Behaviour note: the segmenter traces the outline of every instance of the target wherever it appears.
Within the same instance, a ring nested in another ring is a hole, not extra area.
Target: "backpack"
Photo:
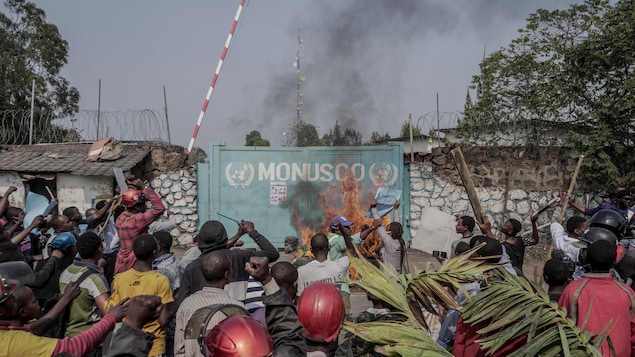
[[[44,336],[59,339],[65,338],[65,334],[68,322],[69,322],[70,314],[71,307],[73,302],[71,301],[64,310],[58,317],[51,329],[44,334]],[[53,297],[47,300],[44,305],[43,310],[43,315],[52,309],[54,305],[58,303],[62,296],[63,292],[57,294]],[[90,269],[82,274],[75,282],[79,285],[87,278],[95,272]]]
[[[396,313],[389,312],[384,314],[375,314],[365,311],[359,314],[355,320],[355,323],[378,322],[396,321],[403,322],[407,319],[403,315]],[[354,336],[351,340],[351,346],[354,356],[373,357],[378,357],[383,355],[374,351],[375,344],[367,341],[358,336]]]

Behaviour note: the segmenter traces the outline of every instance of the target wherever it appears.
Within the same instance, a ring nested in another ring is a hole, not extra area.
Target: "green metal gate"
[[[409,177],[403,175],[403,150],[401,142],[383,146],[285,148],[255,147],[229,147],[222,144],[211,144],[209,163],[198,164],[198,200],[199,226],[209,219],[223,221],[231,237],[236,228],[235,222],[217,215],[221,213],[229,217],[254,221],[257,230],[267,237],[277,248],[283,248],[285,236],[294,235],[305,239],[316,232],[327,233],[329,219],[334,215],[341,215],[354,222],[353,232],[359,232],[362,223],[372,223],[370,219],[363,217],[378,187],[384,187],[402,190],[400,213],[403,225],[407,228],[408,206]],[[245,247],[254,247],[253,241],[246,237]],[[409,229],[405,233],[409,240]]]

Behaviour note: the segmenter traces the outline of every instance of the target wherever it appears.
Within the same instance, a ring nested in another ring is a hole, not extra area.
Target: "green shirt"
[[[329,233],[328,237],[330,248],[328,256],[328,260],[335,261],[342,257],[346,252],[347,248],[343,236],[333,233]],[[351,235],[352,241],[354,246],[359,246],[362,242],[359,232],[355,234]]]
[[[89,329],[94,324],[101,319],[100,313],[95,303],[95,298],[110,291],[105,278],[100,272],[96,271],[99,268],[93,264],[80,262],[75,262],[65,269],[60,276],[60,292],[64,292],[67,284],[78,280],[83,273],[91,269],[95,271],[84,279],[80,284],[80,295],[71,303],[69,319],[65,335],[69,337],[73,337],[80,333]]]

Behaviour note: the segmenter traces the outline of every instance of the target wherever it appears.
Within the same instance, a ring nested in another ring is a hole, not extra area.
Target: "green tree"
[[[254,130],[245,136],[245,146],[270,146],[270,144],[269,140],[267,140],[261,137],[261,133],[258,131]]]
[[[300,122],[295,129],[296,129],[296,146],[299,147],[318,146],[322,145],[318,132],[316,127],[310,123]]]
[[[635,3],[630,0],[588,0],[581,4],[575,4],[564,10],[540,10],[529,16],[527,25],[519,31],[520,35],[507,46],[485,58],[480,65],[480,74],[475,76],[472,83],[477,95],[476,101],[464,109],[465,115],[459,126],[465,139],[488,143],[504,142],[516,145],[563,145],[576,154],[585,154],[585,159],[581,176],[591,181],[604,182],[615,185],[629,185],[635,183],[635,156],[628,154],[633,151],[635,114]]]
[[[410,123],[409,121],[405,121],[402,126],[400,133],[400,137],[409,137],[410,135]],[[415,126],[413,126],[413,136],[421,135],[422,133],[419,127]]]
[[[382,142],[384,142],[390,139],[391,139],[391,137],[389,133],[381,134],[377,131],[373,131],[371,134],[371,137],[369,141],[363,145],[376,145]]]
[[[329,133],[324,135],[322,139],[322,145],[329,146],[357,146],[362,145],[362,137],[361,133],[351,128],[342,128],[337,120],[333,129],[329,130]]]
[[[37,91],[35,102],[37,107],[51,111],[58,115],[68,115],[78,112],[79,93],[75,88],[70,86],[68,81],[60,76],[61,69],[67,63],[68,51],[68,43],[62,39],[56,26],[46,22],[45,13],[34,4],[23,0],[7,0],[5,3],[6,13],[0,11],[0,70],[3,80],[3,84],[0,88],[0,109],[7,110],[22,110],[30,108],[31,90],[31,83],[35,78]]]
[[[79,92],[59,73],[67,62],[68,52],[68,43],[62,39],[56,26],[46,22],[45,13],[34,4],[23,0],[7,0],[4,4],[4,11],[0,13],[0,77],[2,81],[0,88],[0,110],[10,110],[18,113],[30,110],[32,81],[35,80],[35,106],[37,110],[34,119],[34,127],[38,136],[41,132],[62,131],[59,127],[50,124],[50,120],[63,116],[74,114],[78,111]],[[23,140],[11,144],[20,144],[28,142],[28,128],[25,121],[8,119],[1,124],[5,130],[13,131],[15,140]]]

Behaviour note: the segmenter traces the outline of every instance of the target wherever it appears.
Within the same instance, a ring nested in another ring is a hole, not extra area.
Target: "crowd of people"
[[[567,314],[578,326],[596,335],[606,334],[610,339],[600,346],[599,353],[605,356],[635,356],[635,253],[632,249],[635,207],[631,204],[631,192],[620,187],[612,196],[616,201],[607,200],[596,208],[586,208],[563,196],[561,202],[566,198],[569,206],[583,215],[571,215],[564,226],[559,222],[550,223],[550,234],[553,244],[552,251],[543,268],[543,278],[548,287],[548,297],[560,307],[566,308]],[[487,217],[480,223],[469,217],[457,215],[456,233],[462,236],[452,244],[456,256],[479,244],[485,245],[473,255],[477,257],[488,257],[488,262],[500,264],[508,273],[524,278],[523,269],[525,247],[537,244],[540,237],[536,223],[538,215],[532,215],[530,219],[532,226],[531,234],[519,236],[522,226],[518,220],[510,218],[499,226],[502,242],[496,239],[492,231],[492,226]],[[437,343],[457,356],[486,356],[487,350],[478,343],[479,331],[487,322],[471,326],[463,321],[459,310],[449,310],[442,323]],[[457,304],[464,306],[488,285],[483,282],[466,283],[456,296]],[[519,348],[526,340],[524,336],[514,341],[507,341],[495,355],[505,356]],[[477,225],[483,235],[474,235]]]
[[[81,214],[76,207],[65,208],[60,215],[38,216],[25,225],[25,211],[9,205],[9,198],[17,189],[11,186],[0,200],[0,356],[327,356],[378,355],[369,344],[342,330],[343,321],[369,322],[388,319],[399,321],[403,317],[378,298],[368,295],[373,307],[353,317],[348,279],[350,255],[367,259],[392,278],[408,272],[407,249],[398,213],[399,201],[394,202],[391,218],[380,216],[374,199],[369,208],[372,222],[357,228],[342,215],[328,220],[328,231],[313,235],[307,248],[296,236],[285,237],[285,251],[292,259],[282,261],[277,248],[249,220],[238,221],[235,234],[230,238],[223,223],[211,219],[201,226],[194,246],[179,260],[171,250],[173,241],[169,231],[175,224],[173,216],[163,220],[165,208],[158,194],[141,180],[130,176],[122,193]],[[580,326],[593,333],[607,332],[612,345],[602,344],[602,354],[635,355],[635,252],[630,227],[635,225],[630,191],[622,189],[615,193],[616,202],[606,202],[597,208],[587,208],[568,202],[579,213],[570,216],[564,227],[556,221],[549,229],[556,249],[544,267],[544,279],[549,285],[549,294]],[[498,264],[511,275],[523,276],[525,248],[539,242],[537,215],[531,216],[532,234],[523,236],[521,220],[510,218],[499,224],[500,241],[487,217],[481,223],[466,215],[457,215],[456,233],[461,236],[452,245],[452,257],[479,246],[473,256]],[[475,326],[464,323],[460,309],[445,311],[437,343],[456,356],[484,356],[486,352],[479,345]],[[484,282],[466,283],[455,298],[461,307],[482,291]],[[257,250],[240,248],[245,234],[258,246]],[[611,304],[593,303],[610,299]],[[371,242],[376,249],[364,249]],[[437,257],[442,264],[448,258]]]

